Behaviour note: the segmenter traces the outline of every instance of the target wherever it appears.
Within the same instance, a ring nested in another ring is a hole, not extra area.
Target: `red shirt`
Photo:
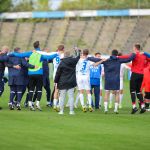
[[[135,73],[142,74],[143,74],[144,70],[144,69],[147,65],[147,57],[144,55],[139,53],[141,52],[137,51],[136,54],[135,58],[132,60],[132,62],[131,71]],[[120,58],[126,58],[130,57],[131,54],[127,55],[121,56],[117,56]]]
[[[141,92],[144,88],[145,93],[146,92],[150,92],[150,64],[148,67],[144,69],[144,76],[141,88]]]

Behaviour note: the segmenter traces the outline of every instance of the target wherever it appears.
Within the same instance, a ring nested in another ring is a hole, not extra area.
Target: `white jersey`
[[[84,75],[89,76],[90,76],[90,66],[91,64],[89,63],[91,62],[86,59],[83,59],[81,57],[76,66],[76,72],[78,76],[84,76],[82,75],[86,76]]]
[[[88,90],[92,89],[90,87],[90,65],[91,67],[90,61],[86,60],[88,59],[83,59],[81,57],[76,66],[76,74],[78,89],[81,90]]]
[[[64,56],[64,52],[63,54],[59,54],[58,52],[58,56],[53,59],[53,64],[54,68],[53,73],[53,80],[55,78],[56,72],[61,60]]]
[[[129,69],[129,67],[125,64],[121,64],[120,71],[120,90],[123,90],[123,80],[125,69]]]

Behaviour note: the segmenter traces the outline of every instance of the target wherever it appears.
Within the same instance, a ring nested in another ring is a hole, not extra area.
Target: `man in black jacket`
[[[75,71],[76,69],[76,65],[80,57],[79,53],[78,56],[74,58],[71,56],[69,51],[67,51],[64,53],[64,57],[58,67],[55,78],[55,83],[60,92],[59,102],[60,108],[60,112],[58,113],[62,115],[64,110],[64,102],[66,95],[67,91],[68,92],[69,102],[70,109],[70,113],[69,114],[73,115],[74,113],[73,107],[74,101],[74,89],[76,86],[77,85],[76,80],[76,75]]]

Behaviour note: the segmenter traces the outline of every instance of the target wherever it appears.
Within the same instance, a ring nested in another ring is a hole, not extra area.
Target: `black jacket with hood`
[[[67,57],[62,59],[60,64],[59,65],[56,73],[55,80],[54,82],[57,83],[57,86],[59,90],[68,89],[66,90],[76,87],[77,83],[76,82],[76,65],[78,61],[80,58],[80,56],[78,56],[74,58],[72,57]]]

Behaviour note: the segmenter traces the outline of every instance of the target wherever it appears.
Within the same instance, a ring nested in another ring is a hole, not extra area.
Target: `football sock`
[[[117,112],[118,110],[118,104],[119,103],[115,102],[115,107],[114,111]]]
[[[80,101],[83,108],[84,105],[84,98],[83,94],[81,94],[79,95],[80,99]]]
[[[108,102],[104,102],[104,110],[107,111],[108,111]]]
[[[89,107],[91,107],[92,101],[92,99],[91,94],[89,94],[87,95],[88,99]]]

